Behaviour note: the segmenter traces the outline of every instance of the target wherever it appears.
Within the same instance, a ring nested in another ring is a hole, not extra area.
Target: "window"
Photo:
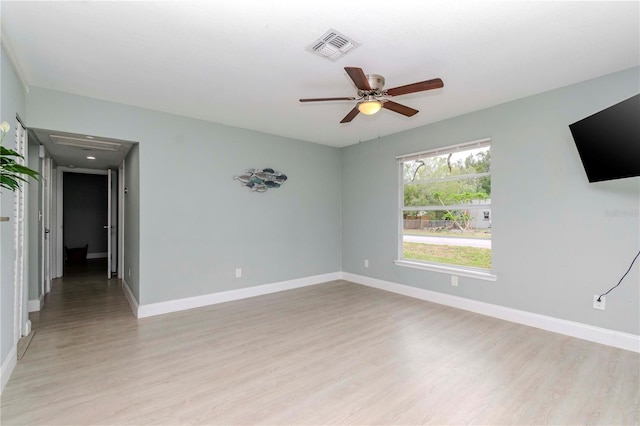
[[[491,268],[491,167],[490,139],[485,139],[464,144],[398,157],[400,197],[399,220],[399,259],[396,263],[404,266],[417,265],[434,266],[423,268],[441,270],[452,273],[468,271],[489,276]]]

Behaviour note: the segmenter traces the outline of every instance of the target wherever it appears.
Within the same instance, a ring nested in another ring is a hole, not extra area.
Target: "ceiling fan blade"
[[[429,90],[441,88],[444,86],[443,81],[439,78],[434,79],[425,81],[402,86],[397,87],[386,90],[386,93],[391,96],[397,96],[412,93]]]
[[[339,122],[342,123],[347,123],[352,121],[359,113],[357,106],[356,106]]]
[[[383,108],[399,113],[408,117],[410,117],[418,113],[419,111],[401,104],[391,101],[387,101],[383,103]]]
[[[372,90],[366,76],[361,68],[353,67],[345,67],[345,70],[353,81],[358,89],[363,90]]]
[[[300,102],[309,102],[328,101],[339,101],[346,100],[351,101],[357,99],[353,97],[333,97],[331,98],[313,98],[299,99]]]

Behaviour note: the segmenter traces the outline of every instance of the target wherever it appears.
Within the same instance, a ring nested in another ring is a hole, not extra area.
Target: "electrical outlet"
[[[594,309],[603,310],[604,312],[605,308],[605,305],[606,299],[604,296],[600,297],[599,295],[594,295],[593,298],[593,307]],[[600,298],[600,301],[598,301],[598,298]]]
[[[235,276],[236,278],[240,278],[242,275],[242,269],[240,268],[236,268],[235,271]]]
[[[458,276],[451,275],[451,285],[455,287],[458,287]]]
[[[364,267],[367,268],[369,267],[369,263],[368,259],[364,259]]]

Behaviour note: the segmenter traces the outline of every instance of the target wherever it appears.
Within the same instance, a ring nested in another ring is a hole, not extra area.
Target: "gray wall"
[[[139,281],[140,243],[140,178],[139,167],[140,157],[138,144],[134,144],[130,150],[125,160],[125,174],[124,185],[127,191],[124,197],[124,227],[125,231],[124,240],[124,264],[123,277],[138,302],[140,301]]]
[[[608,296],[605,312],[592,309],[592,295],[602,293],[618,282],[640,247],[639,205],[640,177],[592,184],[588,182],[568,127],[572,123],[638,93],[639,89],[639,68],[629,70],[494,107],[416,129],[348,147],[343,150],[343,205],[342,226],[344,271],[476,300],[634,334],[640,334],[639,291],[640,265],[636,265],[620,287]],[[492,162],[493,270],[498,278],[496,283],[461,277],[459,288],[450,286],[450,277],[444,274],[395,266],[393,261],[397,256],[397,206],[398,192],[395,156],[479,139],[492,137]],[[363,268],[363,258],[370,259],[370,268]]]
[[[95,253],[106,253],[108,249],[108,233],[103,227],[108,223],[108,207],[107,176],[99,174],[70,173],[66,172],[63,175],[63,245],[68,248],[78,248],[88,245],[88,254]]]
[[[0,190],[0,216],[7,216],[11,218],[11,222],[0,222],[0,359],[3,364],[15,344],[13,335],[14,321],[14,264],[15,256],[14,241],[15,237],[14,226],[14,216],[13,193],[7,190]],[[17,123],[15,117],[18,113],[24,120],[25,114],[25,100],[24,89],[6,55],[3,47],[0,56],[0,121],[8,121],[12,127],[12,131],[5,138],[4,147],[14,147],[15,134],[14,130]]]
[[[341,266],[341,153],[339,149],[128,106],[32,87],[27,97],[28,123],[32,127],[111,137],[140,142],[140,215],[139,302],[146,304],[339,271]],[[261,194],[250,192],[232,178],[250,168],[274,167],[291,178],[280,188]],[[243,268],[243,278],[234,279],[234,269]]]

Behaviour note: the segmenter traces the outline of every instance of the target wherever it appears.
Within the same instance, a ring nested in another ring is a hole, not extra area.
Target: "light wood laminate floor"
[[[139,320],[132,315],[118,281],[84,275],[57,280],[43,310],[31,317],[37,333],[2,395],[1,425],[52,424],[317,424],[639,424],[639,354],[633,353],[341,281]]]

